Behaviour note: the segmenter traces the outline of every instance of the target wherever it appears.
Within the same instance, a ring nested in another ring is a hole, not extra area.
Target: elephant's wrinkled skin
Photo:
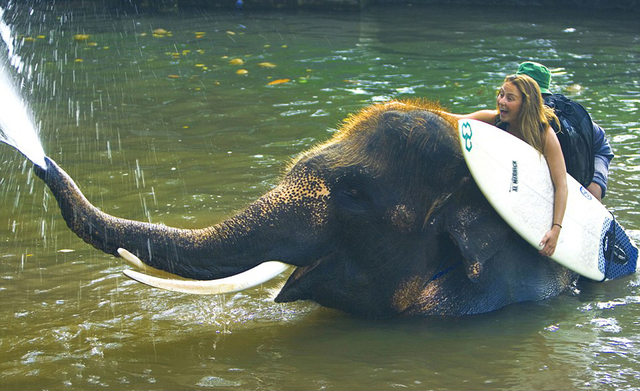
[[[567,289],[576,279],[576,275],[539,254],[508,227],[487,203],[472,180],[459,150],[455,124],[424,103],[392,102],[370,107],[347,119],[339,133],[328,142],[298,156],[279,185],[235,216],[217,225],[199,230],[184,230],[120,219],[104,214],[89,204],[68,176],[49,159],[47,171],[36,168],[36,172],[51,189],[70,228],[80,237],[100,250],[116,255],[118,247],[124,247],[153,267],[194,279],[215,279],[239,273],[269,260],[277,260],[297,266],[275,301],[313,300],[324,306],[367,317],[385,317],[399,315],[461,315],[487,312],[515,302],[547,299]]]

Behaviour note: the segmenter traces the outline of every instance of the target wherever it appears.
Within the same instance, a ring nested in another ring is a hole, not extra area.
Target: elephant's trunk
[[[60,207],[63,217],[70,229],[86,242],[107,253],[118,256],[118,248],[125,248],[152,267],[185,277],[199,279],[215,279],[237,274],[268,260],[280,260],[286,263],[300,265],[308,262],[303,255],[313,253],[308,247],[313,241],[301,240],[300,236],[314,234],[295,225],[295,220],[310,218],[303,213],[296,215],[291,207],[297,201],[296,196],[281,185],[252,204],[244,211],[228,220],[214,226],[196,230],[178,229],[165,226],[117,218],[102,212],[91,204],[83,195],[73,181],[55,162],[47,158],[47,170],[35,166],[36,173],[50,188]],[[317,202],[311,216],[318,222],[325,220],[318,213],[323,210],[319,205],[324,194],[320,189],[315,195]],[[305,227],[314,227],[309,222]]]

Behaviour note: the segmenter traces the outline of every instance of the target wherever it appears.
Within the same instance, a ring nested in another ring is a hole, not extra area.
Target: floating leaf
[[[245,61],[239,58],[235,58],[231,60],[228,62],[232,65],[243,65]]]
[[[152,32],[153,37],[159,38],[167,36],[171,37],[172,35],[171,31],[168,31],[162,28],[160,28],[153,30],[153,34]]]
[[[259,63],[258,65],[265,68],[275,68],[276,66],[275,64],[268,62],[261,62],[263,63]]]
[[[79,63],[83,62],[83,59],[79,58],[77,58],[76,57],[75,62]]]
[[[240,69],[236,71],[236,74],[241,75],[245,75],[249,73],[246,69]]]
[[[70,253],[76,251],[72,249],[61,249],[59,250],[58,251],[58,252],[63,253]]]
[[[171,74],[167,76],[169,77],[167,78],[176,79],[177,79],[181,77],[180,75]]]
[[[87,41],[90,37],[90,35],[86,34],[77,34],[73,37],[75,41]]]
[[[267,84],[269,85],[276,85],[290,82],[290,79],[278,79],[273,81],[272,81]]]
[[[573,84],[566,87],[565,90],[566,91],[572,94],[576,94],[582,91],[582,86],[578,84]]]
[[[232,31],[227,31],[225,32],[229,35],[236,35],[236,33]]]

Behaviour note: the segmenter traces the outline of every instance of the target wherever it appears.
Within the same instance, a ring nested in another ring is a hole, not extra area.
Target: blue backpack
[[[594,162],[595,158],[593,125],[591,117],[583,106],[573,101],[561,94],[552,94],[544,97],[544,101],[547,106],[554,109],[556,115],[560,122],[560,129],[554,129],[560,142],[565,161],[567,172],[581,184],[586,187],[591,183],[594,175]]]

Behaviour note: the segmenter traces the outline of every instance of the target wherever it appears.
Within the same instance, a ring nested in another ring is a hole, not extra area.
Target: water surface
[[[580,100],[606,130],[615,151],[606,203],[626,228],[640,229],[638,210],[640,109],[640,38],[636,15],[586,12],[551,14],[547,11],[513,9],[382,7],[359,13],[336,14],[279,12],[238,14],[198,10],[156,15],[110,13],[94,6],[87,10],[35,3],[32,9],[11,10],[11,25],[19,39],[19,51],[31,76],[18,76],[40,127],[45,151],[72,175],[88,198],[103,210],[118,216],[189,228],[211,225],[243,207],[276,184],[290,158],[331,136],[343,118],[367,105],[395,98],[429,98],[461,113],[493,106],[496,89],[521,60],[537,59],[554,70],[554,88]],[[219,297],[190,296],[151,289],[122,277],[123,262],[88,247],[67,229],[54,202],[17,152],[5,146],[0,149],[0,302],[0,386],[4,389],[59,389],[128,388],[140,390],[209,389],[267,390],[378,389],[637,389],[640,385],[639,277],[633,276],[604,284],[582,282],[577,289],[545,302],[517,304],[489,314],[455,319],[426,318],[377,321],[361,320],[308,303],[276,304],[271,300],[286,277],[260,288]]]

